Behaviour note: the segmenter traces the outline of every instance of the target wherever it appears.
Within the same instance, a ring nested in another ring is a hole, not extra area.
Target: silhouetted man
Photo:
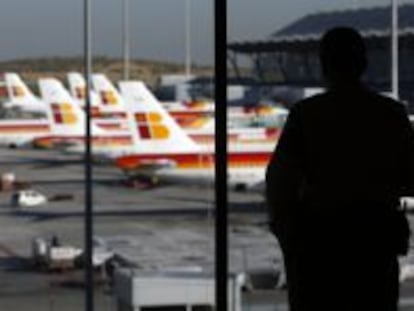
[[[375,94],[364,86],[360,79],[367,66],[365,46],[361,36],[351,28],[340,27],[328,31],[321,40],[320,55],[322,69],[327,85],[327,92],[298,102],[292,109],[266,173],[266,183],[271,229],[278,239],[284,255],[287,276],[290,311],[317,310],[376,310],[397,310],[398,294],[398,268],[397,255],[406,253],[409,234],[408,224],[404,214],[398,212],[399,199],[402,195],[413,194],[414,135],[403,106],[392,99]]]

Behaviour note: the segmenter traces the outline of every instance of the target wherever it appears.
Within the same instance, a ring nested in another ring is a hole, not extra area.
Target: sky
[[[0,60],[14,59],[31,57],[70,56],[83,55],[83,0],[1,0],[0,9]],[[185,59],[185,5],[187,0],[129,0],[130,32],[131,47],[130,52],[133,58],[170,61],[183,63]],[[240,0],[228,0],[228,37],[230,41],[262,39],[284,26],[307,14],[356,7],[364,7],[383,6],[389,4],[391,0]],[[122,0],[92,0],[92,6],[93,54],[117,57],[122,55]],[[191,5],[191,59],[198,64],[213,64],[214,43],[213,0],[189,0]],[[414,3],[414,0],[399,0],[400,3]]]

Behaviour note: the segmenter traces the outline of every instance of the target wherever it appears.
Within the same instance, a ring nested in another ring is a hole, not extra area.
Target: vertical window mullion
[[[84,74],[86,82],[85,107],[85,111],[86,115],[85,120],[85,154],[84,158],[85,170],[85,201],[84,224],[85,224],[84,241],[85,257],[84,255],[85,265],[85,272],[84,276],[85,280],[85,311],[94,311],[93,278],[92,253],[93,219],[92,178],[91,144],[91,116],[90,81],[92,67],[91,40],[91,0],[84,0]]]
[[[215,194],[216,206],[215,237],[215,251],[216,265],[215,275],[216,287],[216,306],[217,310],[223,311],[227,310],[227,300],[228,288],[227,284],[228,274],[228,221],[227,210],[228,212],[227,175],[227,0],[214,0],[215,47],[215,77],[214,81],[215,85]]]

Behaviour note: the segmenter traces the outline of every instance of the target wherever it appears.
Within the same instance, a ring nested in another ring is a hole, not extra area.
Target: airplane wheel
[[[235,191],[238,192],[244,192],[248,189],[247,188],[246,184],[236,184],[234,188]]]

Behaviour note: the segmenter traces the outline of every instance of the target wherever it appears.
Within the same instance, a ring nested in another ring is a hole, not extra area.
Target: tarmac
[[[32,238],[58,235],[62,243],[83,247],[84,219],[84,167],[78,161],[79,157],[63,154],[58,151],[0,149],[0,174],[13,171],[17,180],[31,183],[32,187],[49,197],[59,195],[70,195],[73,199],[49,202],[43,206],[18,208],[10,205],[11,192],[0,192],[0,310],[83,310],[84,290],[82,283],[82,271],[68,271],[64,273],[49,273],[34,270],[30,264]],[[122,172],[110,165],[94,165],[93,170],[94,236],[101,238],[111,250],[128,263],[142,269],[178,269],[186,267],[200,267],[206,271],[214,271],[214,189],[210,187],[163,185],[159,187],[138,189],[124,186]],[[237,193],[231,192],[229,196],[230,201],[229,230],[229,270],[247,273],[249,290],[243,296],[244,310],[261,311],[286,310],[286,291],[275,288],[281,267],[281,254],[277,242],[267,229],[262,196],[258,194]],[[103,283],[95,287],[96,310],[116,310],[116,304],[109,287]],[[409,280],[402,283],[401,298],[402,310],[414,310],[414,281]],[[414,218],[410,215],[410,222],[414,225]]]

